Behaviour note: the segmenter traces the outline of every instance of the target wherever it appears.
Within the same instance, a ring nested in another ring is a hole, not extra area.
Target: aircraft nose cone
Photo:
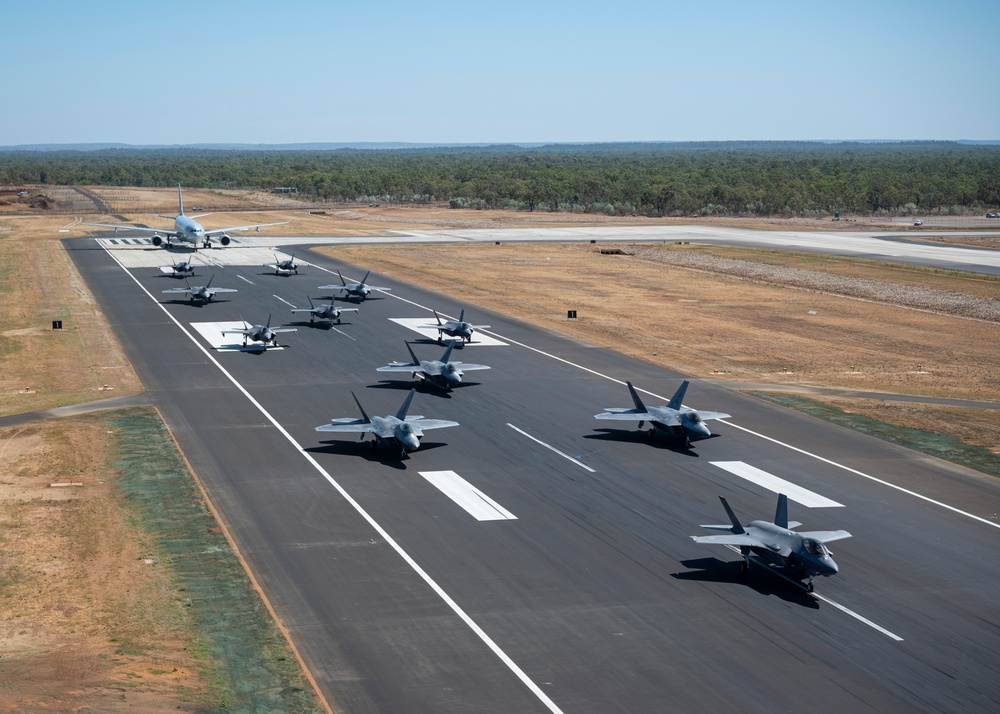
[[[408,451],[413,451],[419,448],[419,440],[416,436],[411,434],[411,435],[404,436],[401,440],[405,449]]]
[[[823,569],[823,576],[830,576],[838,573],[839,569],[833,558],[826,557],[821,560],[820,564]]]

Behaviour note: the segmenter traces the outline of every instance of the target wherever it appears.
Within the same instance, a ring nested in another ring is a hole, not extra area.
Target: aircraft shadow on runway
[[[412,388],[417,389],[418,393],[445,399],[450,399],[454,393],[467,387],[478,386],[482,383],[464,381],[457,385],[453,385],[450,391],[446,391],[440,388],[410,379],[400,379],[398,380],[380,380],[378,383],[366,385],[366,389],[377,389],[407,391]]]
[[[713,557],[681,561],[681,565],[692,570],[670,574],[674,579],[710,583],[719,583],[745,587],[765,596],[775,596],[787,602],[812,609],[819,609],[819,602],[800,587],[772,573],[765,572],[763,566],[753,565],[747,575],[741,575],[742,561],[723,561]]]
[[[671,451],[694,457],[700,456],[694,448],[697,444],[718,437],[715,433],[709,437],[700,439],[696,442],[693,442],[691,447],[685,447],[682,438],[658,434],[655,438],[650,439],[646,430],[625,430],[605,428],[593,430],[599,433],[585,434],[583,438],[592,440],[621,442],[622,443],[642,443],[653,448]]]
[[[191,301],[186,298],[180,299],[162,300],[160,304],[166,304],[185,305],[197,308],[202,308],[210,304],[218,304],[231,302],[231,300],[225,299],[214,298],[210,301]]]
[[[334,323],[324,320],[312,322],[305,320],[298,321],[291,321],[285,324],[285,326],[289,326],[302,327],[325,331],[332,331],[334,327],[350,326],[354,323],[348,321],[344,321],[340,324]]]
[[[422,452],[446,446],[446,442],[421,442],[419,450],[414,454],[405,459],[400,459],[397,447],[383,447],[372,450],[369,438],[363,441],[329,440],[323,441],[320,446],[308,447],[304,451],[315,454],[349,455],[362,458],[370,463],[376,463],[399,470],[406,470],[409,462],[417,460]]]

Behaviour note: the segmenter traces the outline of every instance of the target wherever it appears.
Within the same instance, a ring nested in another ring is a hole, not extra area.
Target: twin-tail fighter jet
[[[704,438],[712,435],[705,422],[706,420],[731,418],[729,414],[692,409],[683,405],[682,401],[689,383],[685,379],[666,406],[646,407],[638,395],[631,382],[626,382],[634,403],[634,408],[608,408],[605,412],[595,415],[596,419],[609,420],[638,421],[638,428],[642,428],[645,421],[650,422],[649,439],[653,438],[657,429],[664,431],[684,439],[685,447],[690,447],[691,438]]]
[[[460,313],[458,320],[448,320],[443,322],[435,309],[434,314],[437,321],[437,325],[422,325],[421,328],[426,329],[435,329],[439,332],[437,340],[439,344],[443,344],[443,335],[447,335],[471,343],[473,332],[477,329],[489,329],[491,325],[474,325],[464,321],[464,308]]]
[[[747,574],[751,557],[755,557],[767,566],[773,566],[779,572],[784,572],[796,580],[805,580],[803,587],[810,592],[814,591],[812,581],[815,576],[833,576],[839,569],[825,543],[852,537],[846,530],[802,532],[790,530],[803,524],[787,519],[787,496],[779,493],[774,523],[761,520],[752,521],[744,527],[739,521],[724,497],[720,498],[732,525],[702,525],[707,529],[728,531],[730,535],[691,536],[694,542],[738,547],[744,559],[740,573]]]
[[[376,369],[380,372],[410,372],[412,377],[423,383],[429,383],[448,392],[455,385],[461,383],[465,371],[469,371],[490,369],[490,366],[450,361],[450,356],[455,345],[455,341],[451,341],[445,350],[440,360],[418,360],[408,342],[406,344],[412,358],[412,362],[391,362],[386,366]]]
[[[199,245],[205,248],[211,248],[211,238],[217,236],[222,246],[227,246],[232,241],[227,233],[269,226],[287,224],[289,221],[211,229],[206,229],[195,219],[204,217],[211,214],[200,214],[188,217],[184,212],[181,185],[178,183],[178,191],[179,213],[175,216],[169,216],[156,214],[156,217],[174,219],[174,231],[136,226],[127,226],[119,224],[81,224],[89,226],[134,230],[153,234],[151,240],[152,244],[157,247],[164,243],[166,248],[172,247],[171,239],[192,244],[192,249],[196,251]]]
[[[277,334],[285,333],[296,332],[298,328],[282,327],[270,328],[271,315],[269,314],[266,324],[262,325],[250,325],[244,321],[244,328],[235,330],[222,330],[222,335],[233,334],[241,334],[243,337],[243,347],[247,347],[248,340],[261,343],[265,350],[269,345],[273,347],[278,347]]]
[[[392,288],[370,286],[366,283],[371,271],[367,272],[360,282],[347,282],[338,269],[337,272],[342,284],[340,285],[333,284],[329,285],[319,286],[319,290],[336,290],[346,292],[346,296],[356,296],[362,303],[372,291],[388,291]]]
[[[352,395],[362,415],[362,419],[342,418],[333,418],[329,424],[319,426],[314,429],[320,432],[348,432],[361,433],[362,440],[370,432],[374,437],[371,447],[373,451],[380,445],[388,446],[397,445],[400,449],[400,457],[406,459],[409,452],[419,449],[420,439],[426,430],[458,426],[457,422],[445,420],[429,419],[419,416],[406,416],[416,390],[412,388],[395,416],[369,417],[352,391]]]
[[[191,304],[197,299],[204,304],[210,302],[217,293],[229,293],[236,292],[239,290],[228,288],[212,287],[215,275],[214,273],[205,286],[192,286],[189,284],[184,288],[174,288],[161,291],[168,294],[189,294]]]
[[[273,269],[276,275],[293,273],[297,275],[299,266],[294,260],[294,254],[288,259],[280,260],[275,253],[275,262],[270,264],[263,264],[263,267],[265,267]]]
[[[316,306],[308,295],[307,297],[310,303],[310,308],[292,308],[291,313],[300,313],[305,312],[310,313],[310,323],[313,323],[315,319],[318,319],[341,324],[341,315],[345,312],[359,312],[359,308],[345,308],[337,306],[332,299],[329,304]]]
[[[178,262],[174,261],[171,266],[160,266],[159,269],[162,273],[176,277],[181,277],[194,276],[195,267],[194,260],[190,260]]]

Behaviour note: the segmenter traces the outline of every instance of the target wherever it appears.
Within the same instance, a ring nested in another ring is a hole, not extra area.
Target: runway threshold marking
[[[473,516],[479,521],[514,520],[518,518],[484,493],[453,471],[435,471],[419,472],[421,476]]]
[[[594,469],[584,464],[576,458],[538,439],[512,424],[507,423],[508,426],[517,432],[568,460],[592,473],[597,473]]]
[[[709,462],[713,465],[773,492],[786,495],[791,500],[811,508],[843,507],[843,504],[837,502],[741,461],[719,462]]]
[[[729,420],[718,420],[723,424],[727,424],[737,429],[761,438],[827,464],[888,487],[989,526],[1000,529],[1000,522],[995,522],[968,512],[847,466],[739,425]],[[600,372],[510,338],[497,335],[508,343],[531,351],[593,375],[624,386],[626,382]],[[432,312],[432,308],[391,293],[383,293],[390,297]],[[637,391],[667,403],[670,399],[638,387]],[[332,274],[334,272],[319,266],[315,266]]]
[[[304,458],[355,510],[379,535],[442,600],[539,700],[548,710],[556,714],[563,714],[561,710],[545,693],[513,660],[408,553],[348,492],[345,488],[324,469],[295,439],[235,377],[226,370],[213,354],[200,343],[190,331],[185,328],[118,259],[109,249],[105,248],[108,254],[181,331],[220,371]]]

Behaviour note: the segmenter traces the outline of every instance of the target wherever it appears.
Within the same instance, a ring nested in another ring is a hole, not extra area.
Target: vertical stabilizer
[[[179,215],[184,215],[183,203],[181,187],[181,183],[178,183],[178,193],[179,211]]]
[[[270,326],[270,320],[271,322],[272,315],[269,313],[267,321],[265,326],[268,330]]]
[[[463,323],[464,321],[464,309],[460,310],[459,323]]]
[[[440,317],[436,311],[437,310],[433,310],[434,314],[437,321],[438,325],[442,325],[442,323]]]
[[[741,534],[746,533],[745,529],[740,523],[738,519],[724,497],[720,496],[720,499],[733,525],[732,532],[735,534]]]
[[[347,286],[346,282],[340,271],[338,269],[337,273],[341,280],[343,286]]]
[[[206,285],[205,284],[205,288],[206,288],[210,287],[213,281],[216,274],[214,272]]]
[[[366,413],[356,396],[352,391],[352,395],[361,413],[365,423],[371,423],[371,420]]]
[[[412,359],[412,364],[419,367],[420,363],[412,350],[408,341],[404,341],[410,354]]]
[[[787,496],[784,494],[779,494],[777,504],[774,522],[774,524],[782,528],[788,529],[787,506]]]
[[[440,361],[446,364],[449,362],[452,351],[456,343],[454,340],[451,340],[442,356]]]
[[[366,284],[370,274],[370,269],[361,280],[359,285],[363,285]]]
[[[639,397],[631,382],[626,382],[634,403],[635,409],[641,412],[647,412],[648,410]]]
[[[405,421],[406,415],[416,391],[415,389],[411,389],[409,393],[396,415],[396,418],[401,421]]]
[[[681,409],[686,390],[689,384],[688,380],[684,380],[669,402],[667,406],[672,409],[677,410]]]

